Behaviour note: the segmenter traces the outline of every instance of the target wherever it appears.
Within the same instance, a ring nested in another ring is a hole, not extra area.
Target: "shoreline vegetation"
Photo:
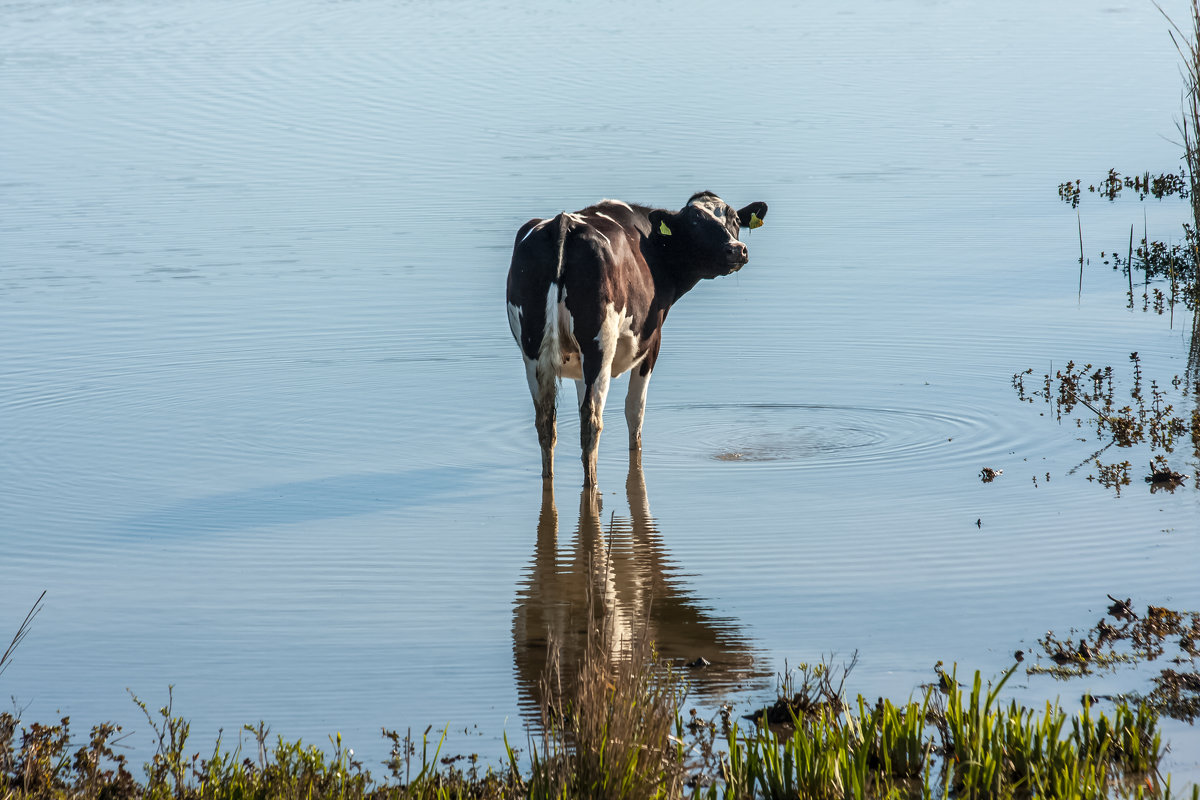
[[[154,755],[136,777],[121,747],[123,728],[111,722],[93,726],[82,744],[72,733],[70,718],[24,726],[14,714],[0,712],[0,800],[99,798],[106,800],[245,800],[253,798],[444,800],[463,799],[732,800],[999,798],[1200,798],[1200,784],[1179,795],[1158,768],[1166,750],[1153,706],[1113,697],[1111,712],[1099,711],[1088,696],[1077,713],[1069,714],[1056,702],[1032,708],[998,697],[1019,663],[990,682],[978,671],[963,682],[937,664],[932,682],[904,702],[848,696],[844,688],[857,657],[847,665],[803,664],[779,677],[777,702],[739,720],[727,705],[707,721],[687,707],[685,673],[661,660],[645,634],[622,638],[590,595],[588,642],[577,671],[565,672],[552,642],[537,721],[522,748],[505,739],[507,758],[496,766],[481,765],[477,756],[441,756],[446,734],[381,732],[391,742],[390,757],[373,773],[336,734],[325,748],[274,736],[264,723],[243,727],[249,742],[228,746],[221,737],[203,752],[192,749],[189,722],[175,711],[170,689],[167,703],[156,710],[135,695],[133,699],[157,740]],[[39,597],[0,662],[3,670],[40,607]]]
[[[900,703],[844,696],[845,675],[830,664],[800,665],[798,678],[784,676],[779,700],[743,726],[726,712],[709,721],[684,712],[686,693],[681,674],[658,661],[648,640],[633,643],[620,658],[613,658],[611,632],[597,629],[574,686],[546,694],[539,733],[531,733],[524,751],[509,744],[507,762],[483,768],[475,758],[441,757],[441,739],[382,731],[393,744],[381,778],[361,763],[338,734],[324,748],[271,736],[266,725],[246,726],[251,745],[229,747],[220,739],[204,753],[190,749],[188,721],[175,713],[171,700],[156,711],[134,696],[157,738],[156,753],[137,779],[120,747],[122,728],[110,722],[92,727],[85,743],[74,742],[68,717],[52,725],[34,723],[17,733],[19,720],[0,713],[0,799],[67,798],[214,800],[221,798],[495,798],[630,800],[691,797],[706,800],[749,798],[881,798],[1174,797],[1169,779],[1157,770],[1164,751],[1157,715],[1146,706],[1117,703],[1110,715],[1087,703],[1073,716],[1054,703],[1037,709],[999,701],[999,693],[1017,666],[990,683],[977,672],[964,687],[954,671],[941,673],[919,696]],[[557,682],[562,675],[547,673],[546,681]],[[1186,796],[1200,798],[1198,785]]]

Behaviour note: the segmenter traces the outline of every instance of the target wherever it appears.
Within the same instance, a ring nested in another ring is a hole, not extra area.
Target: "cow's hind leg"
[[[599,438],[603,428],[603,411],[608,390],[609,378],[606,374],[588,386],[580,412],[582,460],[584,472],[584,487],[593,487],[597,484],[596,480]]]
[[[542,477],[546,480],[553,478],[554,449],[556,442],[556,375],[539,375],[538,362],[527,357],[524,359],[529,386],[535,407],[535,422],[542,458]]]
[[[580,409],[581,445],[585,487],[596,487],[596,481],[599,438],[603,428],[603,412],[610,384],[610,375],[615,354],[616,332],[616,320],[610,315],[602,324],[600,332],[582,355],[583,388]]]

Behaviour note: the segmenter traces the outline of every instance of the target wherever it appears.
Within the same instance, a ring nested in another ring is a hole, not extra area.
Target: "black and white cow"
[[[640,450],[646,391],[659,353],[662,325],[671,306],[701,280],[734,273],[748,262],[748,249],[738,238],[740,229],[760,226],[768,208],[764,202],[753,203],[736,211],[710,191],[693,195],[678,213],[608,199],[575,213],[564,212],[551,219],[532,219],[518,230],[507,283],[507,305],[510,328],[521,349],[535,409],[535,423],[541,448],[543,479],[553,476],[553,451],[556,441],[556,384],[560,377],[576,380],[580,414],[584,486],[595,486],[598,442],[610,379],[631,370],[625,409],[631,450]]]

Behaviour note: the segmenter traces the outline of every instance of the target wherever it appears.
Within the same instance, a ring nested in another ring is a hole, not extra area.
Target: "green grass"
[[[826,706],[814,714],[796,717],[790,735],[782,737],[766,727],[743,733],[733,726],[727,735],[727,760],[721,782],[707,788],[708,799],[748,798],[838,800],[845,798],[988,798],[1170,796],[1169,782],[1160,778],[1157,768],[1164,752],[1155,714],[1143,707],[1116,706],[1111,716],[1086,706],[1079,715],[1069,716],[1054,703],[1037,710],[998,700],[1003,687],[1015,670],[1015,666],[990,686],[977,671],[969,688],[960,687],[953,673],[917,700],[898,705],[883,699],[872,707],[860,696],[853,706],[843,703],[839,710]],[[1191,795],[1200,798],[1200,786]]]

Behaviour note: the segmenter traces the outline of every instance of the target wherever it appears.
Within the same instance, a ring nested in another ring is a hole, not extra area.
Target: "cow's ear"
[[[673,235],[673,228],[675,224],[674,217],[670,212],[656,209],[650,212],[649,219],[651,226],[651,237],[662,236],[669,236]]]
[[[762,202],[756,202],[746,206],[738,211],[738,218],[741,226],[753,229],[761,226],[767,212],[767,205]]]

